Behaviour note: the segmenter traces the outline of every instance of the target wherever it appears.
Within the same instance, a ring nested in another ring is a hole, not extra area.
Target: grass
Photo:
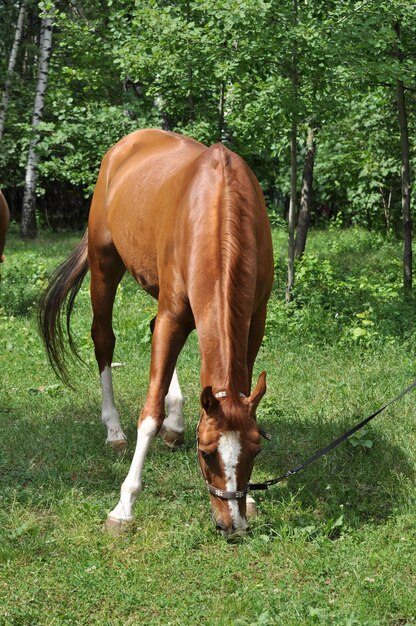
[[[89,332],[90,312],[87,280],[77,300],[73,332],[88,367],[73,366],[76,393],[63,387],[50,370],[36,330],[35,303],[48,273],[66,256],[80,237],[75,235],[44,235],[34,242],[22,243],[13,232],[8,241],[0,286],[0,625],[141,624],[234,626],[319,624],[396,626],[416,623],[415,516],[415,395],[410,394],[379,417],[359,436],[279,487],[256,495],[259,513],[246,540],[232,545],[213,532],[208,499],[199,474],[195,451],[195,431],[199,393],[197,341],[192,335],[181,356],[178,371],[185,397],[187,430],[184,449],[172,454],[157,440],[150,450],[144,472],[144,490],[136,506],[136,521],[131,531],[118,538],[101,533],[106,513],[114,506],[132,455],[137,413],[144,400],[148,376],[150,338],[147,325],[156,307],[127,277],[119,290],[114,323],[117,339],[115,359],[125,365],[114,372],[116,398],[131,445],[126,455],[119,458],[104,446],[105,431],[100,422],[100,390]],[[296,301],[288,307],[283,305],[285,233],[274,231],[277,272],[276,288],[271,300],[267,333],[255,370],[268,370],[268,391],[258,413],[258,422],[274,436],[256,462],[254,481],[274,476],[306,457],[401,390],[414,378],[414,300],[405,299],[401,291],[400,245],[359,230],[311,233],[306,260],[298,267]]]

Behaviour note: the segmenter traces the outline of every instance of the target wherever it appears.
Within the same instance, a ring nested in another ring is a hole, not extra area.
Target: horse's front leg
[[[167,415],[160,430],[160,435],[165,444],[174,451],[184,443],[184,435],[185,427],[183,415],[183,410],[184,400],[179,383],[176,368],[175,369],[169,387],[168,393],[165,399],[165,403]]]
[[[267,308],[267,297],[252,317],[250,326],[248,342],[247,362],[250,390],[251,393],[252,375],[255,361],[263,339],[265,328]],[[257,510],[256,503],[251,494],[247,494],[246,499],[246,509],[247,517],[255,517],[257,514]]]
[[[142,487],[142,471],[146,455],[153,439],[160,429],[165,417],[165,400],[172,378],[177,358],[185,342],[189,332],[181,322],[169,313],[164,314],[159,312],[156,323],[152,341],[152,353],[149,388],[144,407],[138,420],[137,441],[135,451],[128,475],[122,485],[119,503],[109,514],[106,523],[106,529],[120,529],[125,524],[133,520],[133,507]]]

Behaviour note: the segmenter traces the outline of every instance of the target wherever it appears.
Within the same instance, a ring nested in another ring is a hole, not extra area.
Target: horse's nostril
[[[216,530],[224,532],[228,530],[226,524],[220,520],[218,521],[216,521]]]

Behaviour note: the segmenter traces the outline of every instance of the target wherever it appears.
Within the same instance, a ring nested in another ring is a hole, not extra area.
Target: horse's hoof
[[[107,441],[107,445],[109,445],[116,453],[121,454],[126,452],[127,448],[127,439],[118,439],[120,440],[115,440]]]
[[[173,450],[175,450],[184,444],[184,433],[175,432],[167,429],[162,426],[159,433],[162,439],[166,446]]]
[[[132,522],[126,521],[127,520],[118,519],[108,516],[102,528],[103,533],[108,533],[114,535],[120,535],[127,531],[130,526],[131,528]]]
[[[255,500],[250,496],[246,496],[246,516],[249,518],[253,518],[257,516],[257,508]]]

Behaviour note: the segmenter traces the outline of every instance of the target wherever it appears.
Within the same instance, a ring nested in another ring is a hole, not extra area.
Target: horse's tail
[[[69,257],[55,271],[50,278],[49,283],[40,300],[38,314],[39,328],[51,366],[57,375],[66,385],[71,386],[67,367],[64,360],[66,349],[64,341],[65,327],[69,345],[72,352],[78,359],[82,360],[76,349],[70,329],[70,320],[76,296],[89,269],[88,256],[88,229],[81,241]],[[66,325],[63,319],[66,318]]]

